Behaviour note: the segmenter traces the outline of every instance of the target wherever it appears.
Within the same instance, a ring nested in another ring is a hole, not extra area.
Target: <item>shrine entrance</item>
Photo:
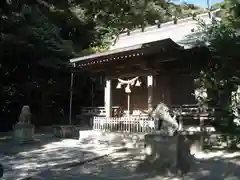
[[[181,91],[181,93],[187,92],[188,93],[193,90],[188,90],[188,87],[177,85],[173,86],[173,77],[177,77],[182,74],[194,74],[194,72],[199,72],[198,62],[205,53],[202,53],[204,49],[199,48],[188,50],[183,49],[183,48],[170,39],[166,39],[158,41],[132,46],[130,47],[117,49],[78,58],[72,59],[73,68],[74,72],[79,72],[92,77],[103,79],[104,89],[104,105],[101,107],[92,107],[91,112],[93,116],[93,122],[96,126],[92,125],[97,129],[106,128],[111,129],[114,124],[118,124],[122,121],[124,125],[120,131],[134,131],[145,126],[147,130],[155,131],[155,125],[153,119],[149,117],[149,112],[152,112],[154,106],[161,102],[166,103],[169,107],[173,107],[176,105],[171,103],[174,102],[172,92],[176,93],[176,89]],[[193,88],[194,76],[189,76],[188,83],[190,88]],[[190,99],[184,99],[185,102],[193,102],[190,95]],[[192,59],[196,59],[193,63]],[[180,102],[182,98],[178,98]],[[101,124],[109,124],[105,126]]]

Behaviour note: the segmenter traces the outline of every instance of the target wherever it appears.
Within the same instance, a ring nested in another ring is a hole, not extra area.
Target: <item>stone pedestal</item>
[[[15,142],[20,143],[24,143],[33,142],[34,140],[34,126],[31,124],[23,124],[19,123],[17,124],[16,124],[14,128],[14,132],[13,137]]]
[[[176,170],[177,158],[177,154],[178,147],[177,149],[178,143],[178,136],[171,136],[159,134],[149,134],[145,136],[145,162],[153,167],[150,167],[156,171],[171,171]]]
[[[161,134],[147,134],[149,135],[145,135],[145,163],[148,164],[148,168],[153,169],[156,171],[165,172],[169,174],[182,173],[187,173],[191,167],[192,163],[192,157],[190,153],[190,148],[189,143],[185,136],[179,135],[174,135],[176,136],[171,135]]]

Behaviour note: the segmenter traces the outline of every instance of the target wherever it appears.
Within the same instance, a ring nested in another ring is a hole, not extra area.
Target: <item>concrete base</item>
[[[188,138],[182,135],[170,136],[168,136],[160,134],[149,134],[145,136],[145,157],[144,161],[145,167],[147,166],[148,168],[153,169],[158,172],[166,172],[169,174],[173,174],[171,175],[178,173],[182,174],[187,173],[190,169],[192,165],[193,156],[191,155],[190,150],[190,146],[191,142],[188,139]]]
[[[22,124],[18,123],[20,124],[16,124],[14,128],[14,132],[13,137],[14,141],[18,143],[29,143],[34,141],[34,125],[30,124]]]
[[[157,168],[156,171],[163,171],[167,170],[169,171],[176,170],[177,161],[178,141],[178,136],[169,136],[157,134],[149,134],[145,136],[145,163],[150,165],[154,167],[152,168]]]
[[[54,135],[54,136],[64,138],[72,138],[77,136],[77,128],[73,125],[57,125],[59,126],[55,126],[53,127]]]
[[[114,146],[120,146],[128,148],[132,148],[143,147],[144,143],[144,137],[146,133],[125,133],[109,132],[105,132],[90,130],[80,130],[79,133],[79,141],[82,143],[86,142],[91,143],[98,144],[96,143],[104,144],[104,143],[113,145]]]
[[[177,160],[177,169],[181,174],[185,174],[190,171],[190,170],[192,167],[194,158],[192,154],[191,153],[191,149],[192,149],[194,145],[193,146],[193,141],[187,136],[183,135],[179,135],[178,138],[178,143]]]

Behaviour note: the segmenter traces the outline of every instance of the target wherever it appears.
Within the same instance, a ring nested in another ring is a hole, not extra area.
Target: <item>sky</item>
[[[188,3],[194,4],[202,7],[207,7],[207,0],[182,0],[182,3],[184,1]],[[220,2],[223,2],[225,0],[208,0],[210,1],[210,5]]]

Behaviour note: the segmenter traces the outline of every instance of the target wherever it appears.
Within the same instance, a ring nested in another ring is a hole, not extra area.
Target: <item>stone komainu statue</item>
[[[150,116],[155,119],[159,121],[158,126],[158,130],[169,131],[167,132],[172,131],[172,133],[176,133],[177,131],[181,129],[181,125],[176,119],[176,114],[172,117],[170,113],[170,111],[166,104],[162,103],[159,103],[153,111],[151,112]]]
[[[30,124],[31,119],[31,115],[32,115],[30,111],[30,107],[28,105],[24,105],[22,108],[21,113],[19,117],[19,123],[24,124]]]

